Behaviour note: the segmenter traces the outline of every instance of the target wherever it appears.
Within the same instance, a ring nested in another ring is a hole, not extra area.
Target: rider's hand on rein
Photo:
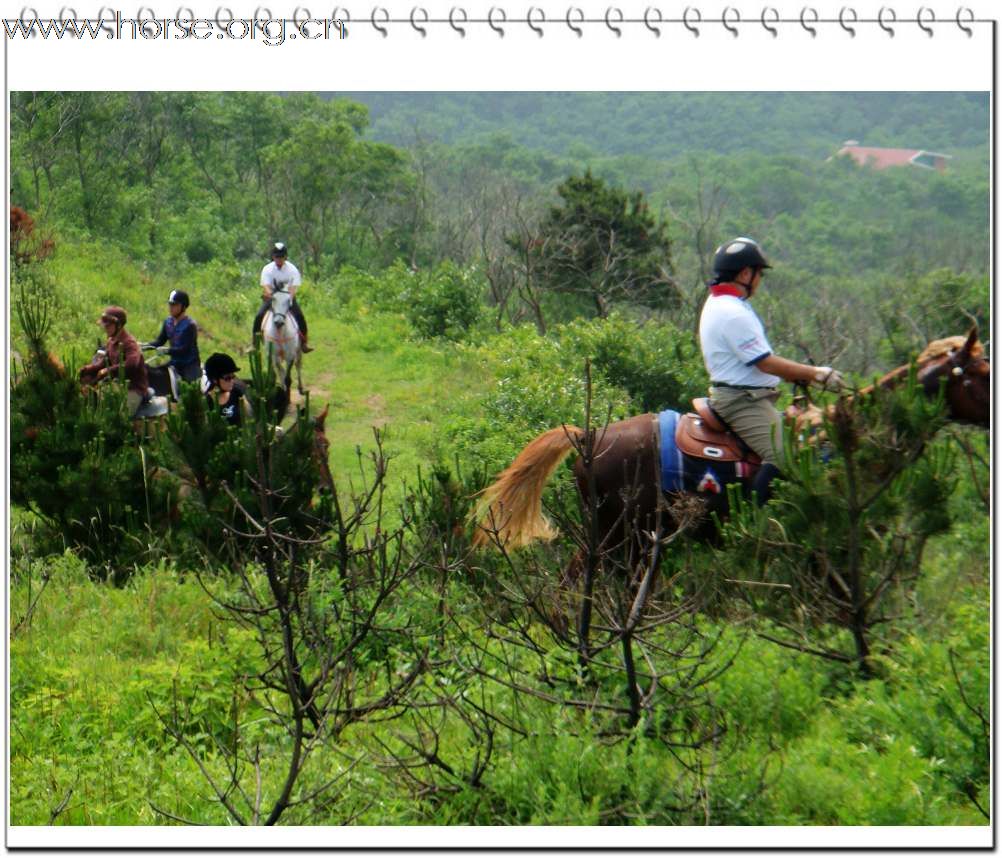
[[[830,367],[818,367],[814,373],[813,382],[819,386],[824,390],[835,392],[841,391],[845,386],[845,381],[842,373]]]

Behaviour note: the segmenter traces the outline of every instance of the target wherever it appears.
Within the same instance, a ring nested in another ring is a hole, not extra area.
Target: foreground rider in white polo
[[[271,250],[272,262],[263,267],[261,274],[261,282],[263,302],[255,318],[252,329],[253,334],[259,334],[264,316],[270,307],[273,291],[278,287],[288,292],[294,297],[289,312],[296,320],[302,343],[302,352],[307,353],[313,350],[308,344],[307,323],[295,298],[296,291],[301,283],[301,274],[294,264],[288,261],[288,250],[284,243],[276,241]]]
[[[777,386],[781,380],[816,384],[835,392],[844,385],[842,374],[829,367],[816,367],[785,359],[773,353],[761,321],[749,303],[761,283],[764,270],[771,267],[758,244],[750,238],[740,237],[722,244],[716,251],[709,295],[702,310],[699,329],[702,353],[710,379],[710,405],[723,420],[763,461],[751,487],[761,505],[770,498],[770,481],[780,473],[783,451],[782,416],[775,406],[779,393]]]

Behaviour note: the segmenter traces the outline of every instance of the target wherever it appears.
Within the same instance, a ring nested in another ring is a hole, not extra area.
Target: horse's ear
[[[325,427],[325,421],[329,408],[329,402],[322,411],[318,414],[314,420],[314,425],[317,430],[324,431]]]
[[[970,357],[972,350],[978,339],[978,329],[976,324],[971,329],[964,345],[961,350],[961,358],[965,361]]]

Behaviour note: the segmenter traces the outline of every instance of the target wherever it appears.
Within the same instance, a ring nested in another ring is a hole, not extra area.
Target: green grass
[[[347,320],[320,317],[310,318],[311,342],[317,350],[306,357],[304,385],[310,390],[312,409],[330,404],[326,427],[331,446],[331,464],[335,476],[357,472],[356,446],[365,451],[374,448],[373,428],[379,428],[385,440],[385,450],[392,458],[390,468],[395,480],[412,478],[418,466],[430,464],[441,449],[442,440],[438,429],[445,415],[462,409],[463,403],[477,393],[482,383],[479,370],[468,357],[452,344],[414,340],[404,318],[387,314],[363,315]]]
[[[964,794],[966,779],[975,778],[980,802],[987,807],[987,757],[971,740],[976,721],[963,705],[947,661],[952,650],[969,699],[987,710],[986,612],[974,610],[984,590],[967,591],[950,616],[954,633],[940,644],[914,638],[904,641],[886,679],[831,685],[838,668],[749,637],[733,667],[708,688],[729,725],[705,777],[706,803],[690,811],[674,810],[673,784],[687,776],[675,756],[656,740],[610,743],[596,736],[589,717],[526,698],[518,701],[518,721],[528,732],[515,736],[496,725],[494,755],[479,790],[451,780],[458,789],[418,800],[375,762],[416,722],[405,718],[359,725],[319,752],[313,774],[323,778],[351,759],[360,760],[328,822],[337,823],[339,812],[355,807],[359,824],[505,825],[702,824],[706,811],[715,825],[984,825],[984,819]],[[141,569],[123,589],[90,580],[83,564],[69,553],[35,562],[35,580],[44,562],[54,577],[31,620],[11,640],[11,823],[43,826],[69,795],[54,824],[119,825],[164,824],[150,803],[184,817],[225,825],[226,819],[192,760],[166,736],[150,702],[164,709],[175,698],[189,708],[187,733],[203,752],[209,769],[220,770],[210,737],[226,738],[235,706],[244,724],[259,722],[263,713],[238,689],[240,676],[257,671],[253,636],[213,615],[200,584],[162,564]],[[461,772],[484,747],[458,718],[440,723],[439,755]],[[281,782],[284,757],[280,738],[262,731],[265,791],[273,796]],[[516,710],[509,690],[473,683],[468,694],[509,720]],[[19,563],[11,595],[11,614],[19,617],[27,600],[27,571]],[[285,822],[309,821],[292,813]]]

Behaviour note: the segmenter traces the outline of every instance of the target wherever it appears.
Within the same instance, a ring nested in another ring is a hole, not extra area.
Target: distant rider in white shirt
[[[261,284],[263,296],[263,302],[254,320],[252,332],[255,336],[260,333],[264,316],[269,309],[273,292],[277,288],[287,291],[294,297],[289,311],[297,323],[302,343],[303,354],[313,350],[308,344],[307,323],[294,296],[301,282],[301,275],[295,265],[288,261],[288,251],[285,243],[277,242],[273,246],[271,252],[272,261],[263,268],[261,274]]]
[[[842,374],[829,367],[816,367],[785,359],[773,353],[761,321],[749,303],[761,284],[764,270],[771,267],[757,242],[749,238],[739,237],[720,245],[715,254],[710,293],[701,312],[699,332],[703,358],[710,377],[710,405],[722,419],[763,461],[751,487],[761,505],[771,496],[769,484],[779,472],[783,454],[782,416],[775,406],[779,393],[777,386],[781,380],[816,384],[835,392],[844,386]]]

